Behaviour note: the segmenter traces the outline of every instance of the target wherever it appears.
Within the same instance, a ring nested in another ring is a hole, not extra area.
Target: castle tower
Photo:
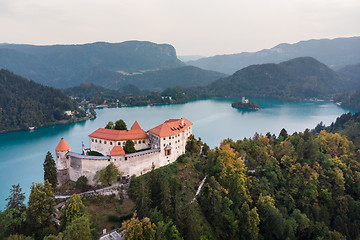
[[[58,184],[61,185],[65,183],[69,180],[69,174],[68,170],[70,165],[69,158],[70,157],[66,155],[70,150],[71,152],[71,148],[66,141],[62,138],[61,139],[56,148],[55,147],[56,155],[56,160],[57,174]]]

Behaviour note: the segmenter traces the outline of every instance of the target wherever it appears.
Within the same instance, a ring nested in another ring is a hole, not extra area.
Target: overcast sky
[[[302,40],[341,37],[360,36],[360,0],[0,0],[0,42],[15,43],[23,43],[40,45],[57,44],[76,44],[100,41],[113,42],[120,42],[128,40],[144,40],[159,43],[168,43],[175,47],[178,55],[197,55],[210,56],[218,54],[238,53],[245,51],[256,51],[266,48],[270,48],[280,43],[294,43]]]

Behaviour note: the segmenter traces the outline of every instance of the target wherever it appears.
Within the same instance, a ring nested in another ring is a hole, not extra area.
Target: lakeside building
[[[142,129],[136,120],[130,130],[117,130],[100,128],[89,135],[90,148],[84,150],[81,154],[73,152],[67,142],[62,138],[55,149],[56,155],[57,176],[59,185],[63,184],[70,180],[75,181],[82,176],[86,176],[90,185],[94,185],[93,179],[97,171],[102,169],[112,162],[117,166],[122,175],[129,177],[133,175],[139,176],[148,172],[154,167],[155,169],[164,166],[173,162],[181,155],[185,153],[185,148],[188,137],[192,134],[192,123],[184,118],[179,119],[170,119],[146,132]],[[123,148],[127,140],[133,140],[136,153],[126,154]],[[96,151],[104,155],[102,156],[91,156],[86,154],[90,151]]]

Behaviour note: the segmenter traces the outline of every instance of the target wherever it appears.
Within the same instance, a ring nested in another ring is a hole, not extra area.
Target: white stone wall
[[[69,168],[69,160],[67,156],[65,155],[69,152],[67,151],[56,151],[56,166],[58,170],[64,170]]]
[[[95,138],[90,137],[90,148],[92,151],[96,151],[101,153],[105,156],[110,155],[110,153],[114,146],[119,146],[123,147],[125,146],[126,140],[119,141],[107,140]],[[139,139],[133,140],[134,142],[134,146],[137,151],[145,149],[150,148],[150,142],[149,138],[145,139]]]
[[[163,166],[169,163],[176,161],[179,156],[185,153],[185,150],[186,142],[188,138],[192,133],[192,128],[193,127],[189,126],[182,132],[178,134],[175,134],[171,136],[160,138],[160,147],[161,151],[160,158],[160,165]],[[167,156],[165,156],[165,150],[166,146],[170,146],[172,148],[171,150],[171,154]]]
[[[128,176],[130,176],[134,175],[139,176],[148,172],[152,170],[152,165],[154,162],[155,168],[161,167],[160,166],[159,158],[160,154],[159,152],[151,152],[153,153],[148,153],[139,155],[132,157],[126,157],[115,165],[119,166],[118,167],[120,172],[122,172],[124,176],[130,175]]]
[[[86,159],[82,159],[82,166],[81,175],[82,175],[86,176],[88,180],[88,184],[93,185],[95,184],[93,180],[94,177],[97,171],[102,169],[106,168],[108,164],[110,164],[111,161],[105,160],[100,160]]]

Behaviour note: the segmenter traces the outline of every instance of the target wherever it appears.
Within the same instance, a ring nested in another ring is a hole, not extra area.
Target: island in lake
[[[250,101],[244,97],[243,96],[241,100],[238,100],[232,103],[232,107],[240,109],[246,109],[259,110],[260,108],[258,104],[256,102]]]

